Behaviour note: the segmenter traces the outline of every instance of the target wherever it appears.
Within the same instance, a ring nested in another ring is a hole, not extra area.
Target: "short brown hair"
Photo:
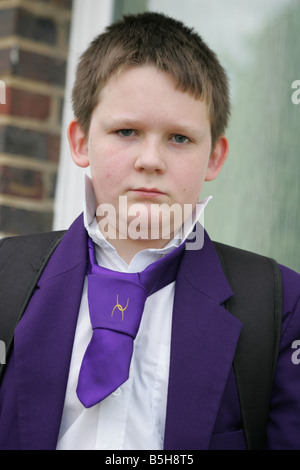
[[[119,72],[126,67],[134,65],[154,65],[160,70],[167,72],[176,80],[179,89],[188,92],[197,99],[203,99],[207,102],[211,129],[213,146],[217,139],[226,129],[230,113],[229,87],[226,73],[215,54],[195,31],[182,23],[161,13],[147,12],[141,14],[124,16],[123,19],[107,27],[104,33],[95,38],[81,57],[78,65],[72,98],[74,114],[84,133],[88,134],[92,113],[99,100],[99,94],[111,76]]]

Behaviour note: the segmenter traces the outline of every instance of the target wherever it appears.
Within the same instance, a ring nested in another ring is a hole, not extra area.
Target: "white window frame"
[[[61,147],[55,199],[53,229],[59,230],[68,228],[75,218],[81,213],[83,205],[83,176],[84,170],[76,166],[71,157],[67,137],[67,128],[69,123],[73,118],[73,113],[71,105],[71,93],[75,75],[75,71],[79,56],[87,48],[88,44],[110,24],[113,18],[114,4],[114,0],[74,0],[73,7],[68,60],[66,80],[65,102],[63,113]]]

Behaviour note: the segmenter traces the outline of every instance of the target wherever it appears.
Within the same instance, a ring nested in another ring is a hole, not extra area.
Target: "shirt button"
[[[112,393],[114,397],[115,396],[119,396],[121,392],[120,386],[119,388],[118,388]]]

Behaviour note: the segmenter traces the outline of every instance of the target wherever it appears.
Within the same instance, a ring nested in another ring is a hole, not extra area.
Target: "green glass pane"
[[[114,20],[120,19],[124,14],[134,14],[141,13],[147,10],[147,0],[115,0],[114,9]]]
[[[300,2],[292,0],[251,0],[187,0],[183,2],[175,0],[149,0],[148,9],[162,11],[183,21],[196,29],[216,52],[229,74],[233,106],[231,122],[227,133],[230,144],[230,155],[217,181],[206,183],[202,197],[212,194],[213,198],[205,213],[205,227],[214,239],[272,257],[300,272],[300,248],[299,244],[300,222],[300,160],[299,156],[300,142],[300,104],[292,103],[292,83],[300,78],[300,64],[299,60],[300,40],[299,30],[300,18]]]

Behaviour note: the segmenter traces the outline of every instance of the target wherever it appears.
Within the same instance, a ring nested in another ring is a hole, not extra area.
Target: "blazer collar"
[[[182,449],[208,449],[216,418],[226,383],[230,372],[237,343],[241,329],[241,322],[228,312],[222,304],[233,294],[225,276],[215,249],[206,233],[202,250],[185,252],[176,282],[173,316],[168,399],[164,446],[166,450]]]

